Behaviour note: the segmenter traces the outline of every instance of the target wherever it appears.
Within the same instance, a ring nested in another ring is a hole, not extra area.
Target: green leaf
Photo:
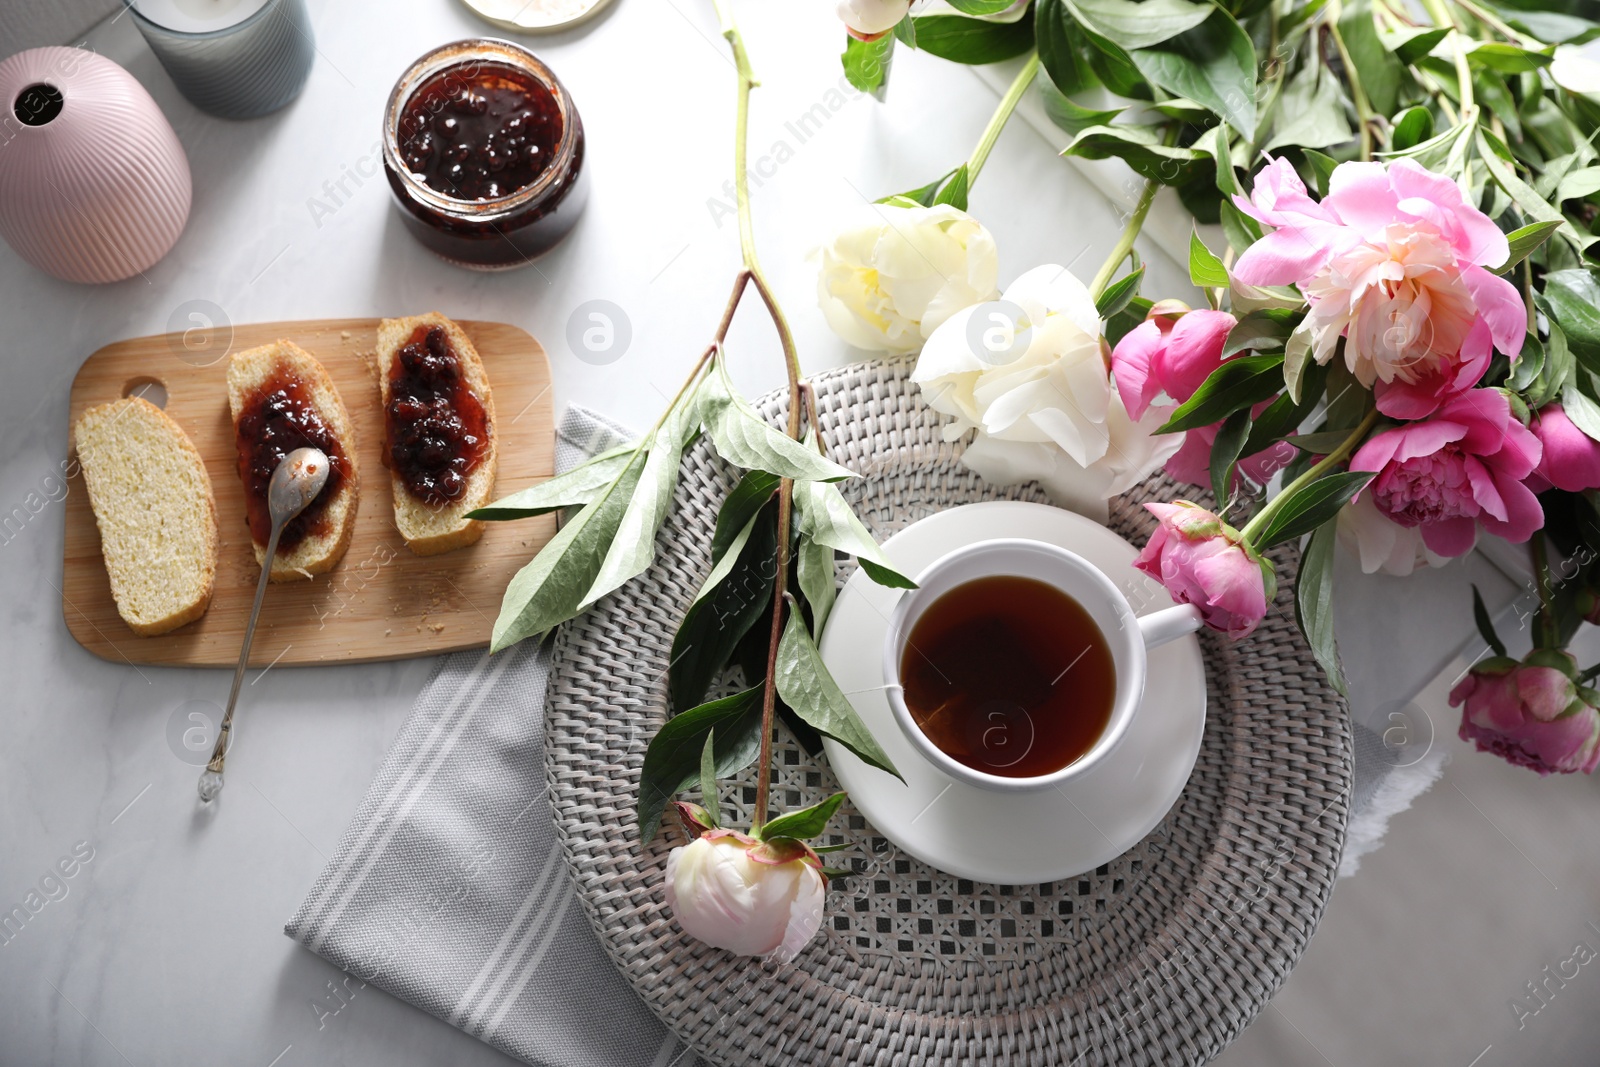
[[[799,539],[796,551],[796,566],[798,585],[811,612],[813,636],[820,640],[837,594],[834,550],[803,535]]]
[[[951,6],[962,14],[975,17],[998,14],[1005,11],[1014,5],[1014,0],[948,0]]]
[[[1326,674],[1330,684],[1340,695],[1348,696],[1347,686],[1340,666],[1334,629],[1333,596],[1336,529],[1332,522],[1320,527],[1313,533],[1302,554],[1296,585],[1296,619],[1315,658]]]
[[[776,574],[777,533],[776,504],[769,504],[750,516],[720,556],[680,624],[672,646],[669,673],[669,689],[674,708],[690,708],[702,702],[720,671],[726,666],[742,639],[762,617],[769,615]]]
[[[1407,109],[1395,118],[1390,139],[1390,148],[1395,151],[1404,151],[1410,149],[1434,136],[1434,121],[1432,113],[1424,106],[1414,106]]]
[[[1087,46],[1063,0],[1037,0],[1035,7],[1035,33],[1040,62],[1056,92],[1044,94],[1046,111],[1060,125],[1064,117],[1069,121],[1077,121],[1074,112],[1080,112],[1085,116],[1096,114],[1074,104],[1063,95],[1087,88],[1096,80],[1088,65],[1085,50]],[[1082,123],[1078,128],[1110,122],[1109,117]],[[1078,130],[1063,125],[1070,133]]]
[[[1561,395],[1561,402],[1563,410],[1573,424],[1593,440],[1600,441],[1600,404],[1581,388],[1576,378],[1567,384]]]
[[[1179,184],[1191,178],[1197,167],[1209,160],[1208,154],[1193,149],[1162,144],[1162,134],[1153,127],[1118,125],[1091,127],[1079,133],[1062,154],[1091,159],[1120,158],[1142,176],[1166,184]]]
[[[1301,320],[1301,315],[1296,311],[1280,309],[1268,309],[1250,312],[1238,321],[1228,334],[1222,352],[1224,359],[1243,351],[1252,350],[1270,350],[1284,346]]]
[[[1506,647],[1494,630],[1493,624],[1475,582],[1472,586],[1473,598],[1473,612],[1475,623],[1485,643],[1497,656],[1504,657],[1508,655]]]
[[[1056,87],[1046,82],[1040,85],[1042,103],[1045,113],[1055,125],[1070,134],[1075,135],[1090,127],[1108,125],[1125,109],[1121,108],[1102,110],[1084,108],[1064,96]]]
[[[1402,64],[1384,44],[1380,37],[1371,5],[1361,0],[1344,8],[1338,23],[1340,33],[1370,104],[1377,113],[1387,116],[1396,109],[1405,72]],[[1343,120],[1341,99],[1344,94],[1337,81],[1329,74],[1326,79],[1332,104],[1338,107]],[[1327,74],[1325,65],[1318,63],[1319,73]]]
[[[491,652],[497,652],[528,637],[543,634],[577,615],[586,605],[585,596],[593,584],[640,480],[648,453],[642,449],[632,453],[629,462],[605,490],[568,521],[544,547],[509,581],[491,637]]]
[[[963,163],[955,171],[952,177],[940,190],[935,199],[935,204],[947,204],[965,212],[968,206],[969,172],[967,164]]]
[[[470,518],[495,521],[519,519],[590,503],[604,493],[631,460],[640,443],[634,442],[607,451],[570,470],[529,488],[509,495],[469,513]]]
[[[944,59],[960,63],[974,65],[998,62],[1027,52],[1034,45],[1034,26],[1032,20],[1024,19],[1015,23],[997,23],[961,16],[933,15],[914,18],[916,37],[919,49]]]
[[[1238,182],[1231,151],[1229,130],[1226,123],[1219,123],[1197,137],[1192,147],[1211,155],[1216,165],[1216,187],[1226,200],[1244,192]]]
[[[650,742],[643,761],[637,810],[641,841],[647,843],[655,837],[663,808],[677,794],[695,786],[701,777],[702,754],[708,738],[713,738],[714,772],[717,778],[729,778],[755,761],[760,750],[763,686],[757,685],[740,693],[687,710],[666,721]]]
[[[1580,235],[1561,213],[1516,175],[1509,150],[1491,133],[1480,126],[1476,132],[1479,156],[1495,181],[1512,199],[1526,216],[1535,221],[1557,223],[1557,229],[1580,249],[1586,248],[1595,238],[1588,235]]]
[[[1150,100],[1154,95],[1149,84],[1128,53],[1114,42],[1080,25],[1078,30],[1088,46],[1085,52],[1092,71],[1103,85],[1117,96],[1132,99]]]
[[[855,556],[876,583],[898,588],[916,588],[915,583],[895,570],[870,533],[857,517],[834,484],[820,482],[797,482],[792,489],[796,526],[801,535],[818,544]]]
[[[1397,29],[1380,31],[1380,39],[1402,64],[1410,65],[1427,55],[1442,41],[1449,31],[1449,27],[1402,27]]]
[[[711,556],[714,563],[721,560],[732,543],[753,516],[769,502],[779,486],[780,478],[765,471],[751,470],[746,472],[724,500],[717,517],[711,544]]]
[[[708,730],[701,752],[700,773],[700,783],[702,799],[702,806],[714,823],[720,823],[721,819],[717,782],[713,729]]]
[[[1133,296],[1123,309],[1107,316],[1104,326],[1104,333],[1107,343],[1114,348],[1125,335],[1145,320],[1153,305],[1151,301],[1141,296]]]
[[[1505,274],[1548,240],[1559,228],[1561,224],[1555,221],[1542,221],[1518,228],[1507,235],[1510,252],[1507,261],[1494,268],[1494,273]]]
[[[1229,200],[1224,198],[1220,206],[1220,223],[1231,247],[1240,255],[1252,244],[1263,236],[1259,223],[1254,219],[1244,214]]]
[[[1262,150],[1269,151],[1285,145],[1313,149],[1339,144],[1352,140],[1355,136],[1345,113],[1341,86],[1324,64],[1307,62],[1283,88],[1274,111],[1273,133]],[[1377,45],[1374,37],[1374,49],[1386,60],[1392,58]],[[1367,75],[1363,67],[1364,84]],[[1370,18],[1364,22],[1370,27]]]
[[[1229,284],[1229,276],[1222,262],[1205,244],[1196,230],[1192,230],[1189,251],[1189,272],[1192,283],[1201,288],[1226,288]]]
[[[1256,53],[1249,37],[1227,11],[1217,8],[1204,22],[1160,44],[1131,53],[1133,63],[1148,81],[1174,94],[1205,105],[1248,139],[1255,136]]]
[[[1179,0],[1067,0],[1067,5],[1080,23],[1131,52],[1164,42],[1204,22],[1213,10],[1212,5]]]
[[[1600,166],[1590,166],[1571,170],[1562,176],[1556,187],[1554,199],[1558,202],[1589,197],[1600,191]]]
[[[1518,393],[1526,393],[1539,377],[1544,368],[1546,357],[1545,346],[1536,334],[1529,333],[1524,336],[1523,345],[1520,354],[1513,364],[1507,386]]]
[[[1142,265],[1135,270],[1108,285],[1095,304],[1102,319],[1112,317],[1125,308],[1138,292],[1146,268]]]
[[[1283,388],[1282,367],[1285,358],[1281,353],[1239,357],[1227,362],[1211,373],[1189,400],[1180,405],[1157,433],[1167,433],[1207,426],[1224,419],[1241,409],[1247,408],[1280,392]]]
[[[1549,272],[1545,276],[1542,296],[1548,307],[1552,318],[1558,323],[1568,347],[1581,363],[1592,370],[1600,369],[1600,282],[1592,270],[1584,268]]]
[[[1255,538],[1256,547],[1263,550],[1287,541],[1295,540],[1315,530],[1336,516],[1339,510],[1359,493],[1376,475],[1370,471],[1350,471],[1323,476],[1293,491],[1281,502]]]
[[[887,34],[871,42],[859,40],[852,36],[847,38],[846,48],[841,59],[846,78],[853,87],[863,92],[874,92],[885,86],[896,35]]]
[[[779,816],[766,823],[756,835],[765,840],[777,837],[784,837],[803,840],[818,836],[826,831],[828,823],[845,799],[846,794],[838,792],[815,805]]]
[[[648,454],[642,467],[639,480],[594,580],[583,601],[584,605],[592,604],[646,570],[654,558],[656,533],[670,506],[682,461],[683,450],[698,431],[700,419],[695,395],[691,394],[674,405],[648,442]]]
[[[1337,167],[1338,161],[1322,152],[1307,149],[1304,153],[1308,164],[1312,167],[1315,180],[1314,184],[1321,198],[1327,195],[1333,170]]]
[[[1230,288],[1230,302],[1235,314],[1247,314],[1257,311],[1278,309],[1298,311],[1306,307],[1306,301],[1297,290],[1290,287],[1262,287],[1245,284],[1233,278]]]
[[[1321,399],[1327,372],[1326,366],[1311,363],[1302,379],[1304,397],[1298,400],[1287,391],[1276,399],[1253,420],[1250,437],[1240,454],[1246,458],[1265,450],[1294,432],[1309,418]]]
[[[1468,53],[1468,60],[1470,64],[1501,72],[1517,73],[1537,70],[1549,65],[1552,61],[1550,50],[1534,50],[1524,48],[1504,42],[1477,43]]]
[[[899,773],[833,679],[798,613],[791,612],[779,644],[776,681],[779,695],[805,721],[824,735],[837,741],[863,761],[899,777]]]
[[[1523,133],[1516,103],[1503,77],[1493,70],[1479,70],[1474,78],[1477,102],[1485,113],[1501,118],[1507,137],[1513,142],[1522,141]]]
[[[933,206],[940,190],[956,172],[953,168],[929,184],[906,192],[880,198],[877,203],[893,203],[899,200],[906,200],[925,207]],[[894,206],[910,206],[900,204]]]
[[[1403,150],[1393,150],[1377,153],[1383,159],[1408,158],[1429,169],[1444,172],[1453,172],[1458,170],[1467,148],[1472,142],[1470,126],[1458,125],[1449,127],[1435,136]]]
[[[1349,435],[1348,430],[1334,430],[1287,437],[1290,443],[1312,455],[1328,455],[1340,446]]]
[[[1209,465],[1209,470],[1214,496],[1219,505],[1225,508],[1230,497],[1236,464],[1250,435],[1252,424],[1249,407],[1236,412],[1224,421],[1213,442]]]
[[[902,43],[913,49],[917,47],[915,23],[909,12],[893,27],[893,36]]]
[[[1559,397],[1576,372],[1576,361],[1566,341],[1565,334],[1552,318],[1548,339],[1544,346],[1544,363],[1524,394],[1529,406],[1536,409]]]
[[[1491,2],[1488,6],[1499,11],[1513,27],[1523,31],[1548,44],[1581,44],[1600,36],[1600,25],[1590,19],[1554,10],[1538,10],[1526,3],[1496,4]],[[1580,8],[1581,2],[1563,5],[1573,9]]]
[[[699,393],[703,420],[719,454],[730,463],[748,470],[757,469],[799,481],[831,481],[855,476],[851,472],[792,439],[765,421],[733,387],[723,359],[717,358],[713,372],[704,379]]]

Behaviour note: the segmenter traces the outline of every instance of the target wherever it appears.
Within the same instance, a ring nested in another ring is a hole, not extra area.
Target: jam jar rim
[[[449,42],[425,52],[402,73],[391,90],[385,110],[383,152],[386,164],[410,194],[434,210],[462,219],[491,220],[515,211],[542,197],[565,179],[581,135],[581,124],[571,97],[555,73],[531,51],[513,41],[492,37],[472,37]],[[533,182],[501,197],[479,200],[464,200],[447,195],[429,185],[407,167],[401,158],[398,140],[400,115],[405,105],[422,85],[433,76],[476,59],[511,67],[538,79],[554,98],[563,121],[553,160]]]

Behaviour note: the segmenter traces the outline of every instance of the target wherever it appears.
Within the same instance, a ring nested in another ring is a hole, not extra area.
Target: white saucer
[[[1097,766],[1056,789],[1026,794],[1003,794],[954,781],[921,757],[897,726],[882,688],[882,647],[890,615],[902,591],[876,585],[859,569],[845,586],[829,618],[820,647],[825,663],[906,782],[867,765],[832,740],[824,742],[831,765],[854,805],[883,836],[909,854],[946,873],[983,882],[1011,885],[1060,881],[1091,870],[1126,852],[1158,825],[1180,795],[1196,762],[1205,725],[1205,676],[1199,641],[1192,635],[1150,651],[1145,700],[1118,746]],[[882,548],[900,571],[915,576],[940,556],[966,544],[999,537],[1028,538],[1064,547],[1087,558],[1111,577],[1141,615],[1174,603],[1160,586],[1131,567],[1138,550],[1110,530],[1075,513],[1040,504],[994,500],[936,512],[890,538]]]

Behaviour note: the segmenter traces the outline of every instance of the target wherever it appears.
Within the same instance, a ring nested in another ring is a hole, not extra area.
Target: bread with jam
[[[266,493],[273,471],[288,453],[302,447],[317,447],[329,457],[328,482],[309,506],[285,526],[272,566],[271,580],[276,582],[307,578],[334,568],[350,545],[359,503],[359,476],[356,441],[348,410],[324,367],[308,352],[289,341],[281,340],[233,354],[227,373],[228,399],[235,430],[239,474],[245,490],[247,523],[258,563],[263,561],[271,527]]]
[[[458,325],[440,313],[383,320],[379,328],[377,360],[385,428],[384,462],[390,469],[396,527],[414,554],[429,556],[469,545],[481,538],[484,522],[468,518],[468,513],[492,501],[497,471],[497,449],[494,402],[487,374],[472,341]]]

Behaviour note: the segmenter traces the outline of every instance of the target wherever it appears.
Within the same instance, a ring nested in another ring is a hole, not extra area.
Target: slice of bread
[[[179,425],[159,408],[141,398],[131,397],[85,410],[74,427],[75,444],[99,531],[112,592],[121,617],[135,633],[145,637],[165,633],[200,617],[207,610],[214,589],[219,539],[213,490],[200,453]]]
[[[256,391],[281,372],[303,384],[311,406],[327,426],[344,455],[341,484],[325,488],[322,494],[335,493],[323,504],[320,497],[311,507],[321,507],[322,522],[293,545],[280,546],[272,565],[271,580],[277,582],[308,578],[332,569],[344,555],[351,542],[359,501],[359,476],[356,439],[346,407],[324,367],[312,355],[291,342],[282,340],[233,354],[227,373],[228,399],[237,439],[240,423]],[[264,560],[266,543],[251,536],[258,564]]]
[[[383,320],[378,331],[377,365],[386,429],[390,392],[390,377],[399,353],[419,327],[439,326],[445,330],[451,348],[458,359],[466,385],[482,405],[486,416],[487,444],[479,463],[467,477],[462,495],[446,504],[432,505],[416,496],[399,473],[390,468],[396,527],[415,555],[434,555],[475,543],[482,535],[484,522],[467,518],[467,513],[493,500],[497,469],[497,436],[492,391],[483,363],[472,342],[456,323],[436,311],[421,315]],[[385,441],[386,463],[393,442]]]

